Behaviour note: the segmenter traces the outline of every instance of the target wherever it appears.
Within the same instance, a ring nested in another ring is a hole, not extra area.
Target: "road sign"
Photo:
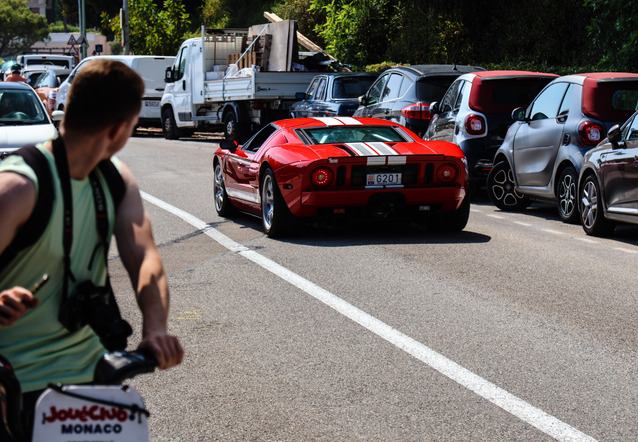
[[[73,35],[71,35],[67,43],[67,45],[69,45],[73,46],[79,44]]]
[[[75,46],[72,46],[70,50],[69,49],[69,54],[73,56],[74,56],[78,55],[77,48],[76,50]]]

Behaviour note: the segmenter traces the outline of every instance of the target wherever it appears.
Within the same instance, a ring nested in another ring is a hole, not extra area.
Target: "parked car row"
[[[465,154],[468,165],[471,191],[486,188],[491,201],[503,211],[522,210],[535,200],[554,203],[562,220],[573,224],[580,220],[587,234],[602,234],[611,232],[614,221],[638,222],[638,183],[624,180],[636,179],[638,172],[638,157],[634,158],[638,128],[635,115],[627,120],[638,107],[638,73],[597,73],[572,75],[560,77],[554,74],[522,71],[488,71],[469,66],[422,65],[389,69],[382,74],[358,100],[359,105],[352,115],[385,119],[402,124],[427,140],[441,140],[456,143]],[[322,115],[311,110],[326,109],[331,96],[326,94],[319,97],[311,91],[317,84],[314,80],[302,101],[293,105],[293,109],[305,108],[308,116]],[[334,106],[322,116],[339,116],[344,109]],[[608,135],[609,139],[599,149],[591,150]],[[612,127],[626,122],[621,129],[609,133]],[[348,74],[331,74],[335,77]]]

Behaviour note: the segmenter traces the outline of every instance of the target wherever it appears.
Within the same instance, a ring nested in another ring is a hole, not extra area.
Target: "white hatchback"
[[[52,120],[49,116],[40,99],[32,88],[23,83],[7,82],[0,82],[0,161],[5,157],[22,146],[44,142],[56,136],[57,131]],[[61,119],[60,113],[55,113],[54,119]]]

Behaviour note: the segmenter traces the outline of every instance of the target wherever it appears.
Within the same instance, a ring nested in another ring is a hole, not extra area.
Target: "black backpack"
[[[0,268],[6,267],[20,251],[33,244],[40,238],[50,220],[54,198],[54,190],[53,176],[47,158],[36,146],[24,146],[11,154],[20,155],[24,160],[35,172],[38,178],[39,188],[37,199],[33,212],[27,222],[20,228],[10,244],[0,256]],[[98,163],[98,169],[102,174],[106,181],[113,199],[116,210],[124,195],[126,189],[122,176],[110,159]]]

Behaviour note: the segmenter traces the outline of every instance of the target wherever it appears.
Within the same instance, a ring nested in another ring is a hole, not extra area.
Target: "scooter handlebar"
[[[96,366],[94,376],[94,383],[104,385],[116,385],[121,384],[124,380],[132,378],[140,374],[148,373],[152,373],[158,365],[158,363],[153,353],[147,350],[137,350],[132,352],[120,351],[116,351],[105,354],[100,360]]]

